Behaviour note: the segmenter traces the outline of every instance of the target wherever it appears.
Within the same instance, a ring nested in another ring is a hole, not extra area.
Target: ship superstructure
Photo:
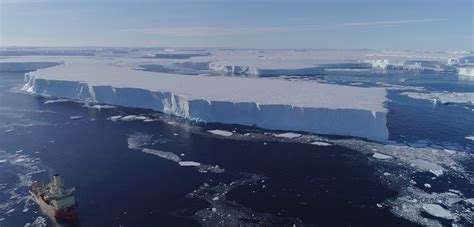
[[[46,185],[36,183],[32,185],[30,192],[32,199],[39,205],[41,209],[49,215],[59,221],[64,220],[78,220],[77,204],[74,196],[75,188],[64,189],[64,185],[61,177],[57,174],[53,175],[50,183]]]

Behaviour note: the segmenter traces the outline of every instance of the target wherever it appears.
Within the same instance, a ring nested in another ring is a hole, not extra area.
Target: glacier
[[[383,106],[388,92],[383,88],[363,88],[304,81],[292,81],[277,79],[238,77],[225,77],[195,76],[150,72],[135,70],[133,60],[93,57],[87,58],[66,58],[65,63],[51,68],[42,69],[25,74],[25,83],[24,90],[38,95],[97,103],[156,110],[168,114],[198,121],[246,125],[270,129],[308,132],[313,133],[359,137],[375,140],[384,141],[388,139],[389,134],[386,124],[387,109]]]

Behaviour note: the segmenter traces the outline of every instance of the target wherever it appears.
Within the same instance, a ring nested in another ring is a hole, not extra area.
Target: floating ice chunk
[[[377,203],[376,205],[378,208],[382,208],[383,206],[381,204]]]
[[[287,138],[292,139],[297,138],[302,136],[302,135],[297,133],[287,132],[288,133],[275,134],[274,136],[282,138]]]
[[[449,154],[456,154],[457,152],[453,150],[449,149],[444,149],[442,150]]]
[[[129,115],[123,117],[119,120],[124,121],[129,121],[140,120],[144,120],[149,119],[145,116]]]
[[[73,120],[78,120],[83,118],[83,116],[71,116],[70,119]]]
[[[441,176],[442,174],[443,176],[443,170],[441,169],[430,169],[429,171],[437,177]]]
[[[465,199],[464,201],[473,205],[474,205],[474,198],[468,198],[470,199]]]
[[[10,133],[14,131],[14,129],[7,129],[9,130],[5,130],[4,133]]]
[[[143,148],[141,151],[145,153],[146,153],[158,156],[162,158],[170,160],[175,162],[179,162],[181,161],[180,157],[175,154],[171,152],[160,151],[158,150],[146,148]]]
[[[474,136],[468,136],[464,138],[467,140],[469,140],[474,141]]]
[[[94,104],[87,103],[82,106],[84,107],[92,109],[96,109],[100,110],[105,109],[112,109],[117,108],[117,107],[110,105]]]
[[[115,116],[113,116],[109,117],[110,120],[115,122],[116,121],[120,120],[123,116],[119,115]]]
[[[8,161],[6,159],[2,159],[1,158],[0,163],[6,163]]]
[[[425,204],[422,206],[422,210],[434,217],[441,218],[449,220],[453,220],[456,219],[456,216],[455,216],[448,210],[437,204]]]
[[[201,163],[193,161],[181,161],[177,163],[181,166],[200,166],[201,164]]]
[[[474,77],[474,67],[461,67],[463,68],[459,68],[459,70],[458,74],[460,75]]]
[[[454,193],[458,195],[462,195],[461,191],[453,189],[449,189],[448,191]]]
[[[332,144],[325,142],[320,141],[316,141],[311,143],[312,145],[323,146],[332,146]]]
[[[391,156],[379,153],[374,153],[372,156],[372,157],[377,159],[384,160],[394,158]]]
[[[385,176],[389,176],[393,174],[386,172],[385,172],[382,174]]]
[[[467,92],[463,93],[459,92],[434,92],[430,93],[410,92],[404,92],[400,95],[405,95],[409,97],[414,99],[431,100],[435,100],[435,104],[436,102],[445,103],[449,103],[470,104],[474,104],[474,92]]]
[[[44,102],[44,104],[59,103],[66,102],[70,102],[73,100],[67,99],[54,99],[52,100],[48,100]]]
[[[427,183],[426,184],[425,182],[424,187],[429,188],[431,188],[431,185]]]
[[[228,137],[233,135],[233,133],[228,131],[215,129],[216,130],[208,130],[207,132],[217,135]]]
[[[217,165],[204,165],[198,162],[192,161],[182,161],[178,155],[171,152],[162,151],[143,147],[151,142],[153,136],[151,135],[140,133],[136,133],[128,136],[130,137],[127,140],[129,149],[139,150],[145,153],[155,155],[161,158],[169,160],[175,162],[181,166],[189,166],[196,167],[197,170],[202,173],[212,172],[215,173],[221,173],[225,171],[225,170]]]

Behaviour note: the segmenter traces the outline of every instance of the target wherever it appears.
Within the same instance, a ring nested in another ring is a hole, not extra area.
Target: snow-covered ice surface
[[[190,76],[133,70],[137,60],[101,58],[66,58],[64,64],[52,68],[42,69],[27,74],[24,90],[40,95],[131,107],[147,108],[178,116],[201,121],[253,125],[266,128],[362,137],[377,140],[385,140],[389,137],[386,125],[387,109],[383,106],[386,99],[386,91],[382,88],[363,88],[304,81],[292,81],[276,79],[233,77]],[[366,129],[360,130],[362,123]]]

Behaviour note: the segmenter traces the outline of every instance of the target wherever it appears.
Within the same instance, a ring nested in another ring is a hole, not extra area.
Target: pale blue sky
[[[317,48],[356,49],[365,48],[388,49],[447,50],[473,50],[474,40],[473,35],[474,7],[471,0],[312,0],[156,0],[0,0],[0,34],[0,45],[5,46],[17,45],[24,46],[88,46],[213,47],[246,48]]]

